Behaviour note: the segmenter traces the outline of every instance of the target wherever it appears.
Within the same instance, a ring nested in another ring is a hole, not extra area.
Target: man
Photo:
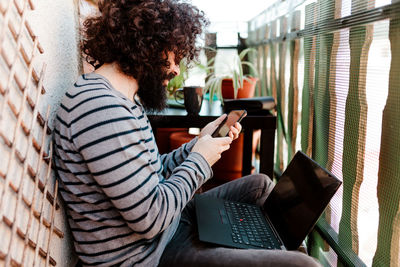
[[[210,135],[225,116],[207,125],[195,139],[169,154],[159,155],[145,110],[162,110],[166,104],[166,86],[169,80],[179,73],[179,63],[182,58],[193,60],[199,54],[194,42],[207,22],[200,11],[191,5],[172,0],[112,0],[99,3],[99,14],[86,20],[82,48],[88,62],[95,67],[95,72],[82,75],[66,94],[57,113],[54,132],[55,156],[54,161],[60,181],[60,192],[65,201],[76,252],[84,266],[171,266],[184,266],[228,264],[259,263],[270,264],[285,263],[296,258],[297,264],[314,263],[311,259],[298,253],[217,248],[201,243],[196,239],[194,209],[191,199],[196,190],[213,175],[211,167],[239,134],[241,127],[239,123],[230,129],[229,137],[213,139]],[[272,182],[264,175],[253,175],[210,191],[208,193],[227,198],[262,204],[272,187]]]

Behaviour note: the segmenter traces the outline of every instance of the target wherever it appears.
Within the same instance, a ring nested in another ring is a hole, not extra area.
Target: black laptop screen
[[[297,249],[313,227],[342,182],[335,177],[301,152],[299,151],[292,160],[264,204],[264,209],[272,223],[278,232],[287,249]]]

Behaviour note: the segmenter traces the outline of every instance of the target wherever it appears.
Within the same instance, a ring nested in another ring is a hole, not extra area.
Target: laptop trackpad
[[[228,224],[229,222],[228,216],[224,208],[219,208],[219,213],[221,217],[221,220],[222,224]]]
[[[202,198],[199,196],[196,202],[196,213],[199,231],[200,240],[202,241],[222,244],[226,244],[227,241],[231,244],[231,240],[226,240],[228,236],[231,239],[231,228],[229,223],[229,219],[222,202],[218,203],[213,202],[212,204],[209,202],[207,198]],[[214,207],[210,209],[210,204]],[[221,240],[219,242],[215,240]]]

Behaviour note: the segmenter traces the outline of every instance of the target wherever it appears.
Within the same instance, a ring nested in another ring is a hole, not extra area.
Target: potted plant
[[[250,52],[256,53],[256,50],[252,48],[248,48],[243,50],[240,54],[235,54],[234,58],[233,60],[234,64],[228,66],[227,71],[221,74],[216,74],[215,69],[208,75],[206,84],[205,85],[205,92],[209,92],[210,96],[210,101],[212,101],[216,93],[221,101],[225,99],[254,97],[255,86],[259,78],[253,77],[243,73],[243,65],[248,66],[253,72],[257,77],[258,75],[257,70],[251,62],[244,60],[245,56]]]
[[[176,90],[177,90],[184,87],[185,86],[185,82],[188,78],[189,74],[189,69],[197,67],[208,74],[211,72],[209,71],[213,69],[214,68],[210,65],[214,62],[215,58],[211,58],[207,63],[206,65],[202,64],[199,62],[192,62],[188,65],[186,60],[184,59],[180,61],[180,74],[176,76],[172,79],[169,82],[167,86],[167,90],[170,96],[173,96]],[[214,50],[213,48],[203,48],[206,49]]]
[[[214,67],[212,67],[205,85],[205,92],[209,92],[209,98],[211,102],[216,94],[223,104],[223,99],[244,98],[249,98],[254,96],[255,89],[258,78],[248,75],[243,72],[243,67],[246,66],[254,72],[255,76],[259,76],[255,67],[251,62],[245,60],[245,56],[249,53],[256,53],[256,50],[252,48],[248,48],[243,50],[240,54],[236,53],[233,59],[233,64],[227,66],[226,71],[220,74],[217,74]],[[243,141],[243,135],[241,134],[238,139],[233,142],[229,150],[223,153],[221,158],[213,167],[214,175],[219,182],[226,182],[242,177]],[[260,132],[255,132],[255,136],[253,138],[253,155],[259,138]]]

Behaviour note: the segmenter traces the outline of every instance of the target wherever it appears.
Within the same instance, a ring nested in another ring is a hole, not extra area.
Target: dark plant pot
[[[243,87],[238,89],[237,99],[238,98],[249,98],[254,96],[256,84],[259,79],[254,77],[249,77],[248,79],[252,80],[250,82],[246,80],[243,81]],[[225,99],[234,99],[234,95],[233,80],[231,79],[223,79],[221,89],[222,93],[222,97]]]

